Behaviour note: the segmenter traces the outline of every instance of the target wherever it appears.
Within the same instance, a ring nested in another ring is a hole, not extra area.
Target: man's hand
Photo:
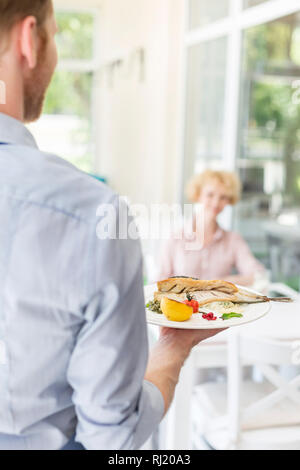
[[[209,338],[214,336],[223,331],[225,331],[224,329],[198,330],[177,329],[169,328],[164,327],[160,329],[160,337],[159,342],[173,344],[174,347],[179,350],[184,354],[185,350],[188,356],[192,348],[201,342]]]
[[[181,369],[194,346],[207,339],[225,330],[218,330],[214,329],[210,330],[188,330],[180,329],[162,328],[160,332],[160,337],[157,343],[151,351],[147,370],[144,378],[157,386],[163,395],[165,403],[165,413],[166,413],[172,401]]]

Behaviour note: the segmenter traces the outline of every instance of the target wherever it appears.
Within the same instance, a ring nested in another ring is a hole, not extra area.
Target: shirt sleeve
[[[235,266],[239,274],[246,276],[251,276],[258,272],[263,272],[265,269],[263,265],[254,257],[248,245],[244,239],[238,234],[234,233],[233,242],[234,251],[235,255]]]
[[[144,380],[148,357],[148,343],[144,304],[142,255],[139,241],[127,239],[100,240],[92,234],[91,253],[88,262],[89,269],[87,275],[88,285],[87,289],[92,292],[84,309],[84,323],[77,337],[68,370],[68,381],[74,391],[73,398],[78,420],[76,439],[88,450],[132,450],[140,448],[153,432],[163,417],[164,409],[164,401],[161,393],[155,385]]]

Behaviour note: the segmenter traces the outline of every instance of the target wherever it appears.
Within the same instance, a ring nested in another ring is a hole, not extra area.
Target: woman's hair
[[[207,170],[202,173],[193,177],[190,181],[187,186],[186,192],[188,199],[192,202],[197,202],[201,194],[203,187],[209,182],[213,181],[217,181],[226,187],[230,201],[230,205],[235,205],[239,201],[241,194],[241,183],[239,178],[235,172],[219,171]]]

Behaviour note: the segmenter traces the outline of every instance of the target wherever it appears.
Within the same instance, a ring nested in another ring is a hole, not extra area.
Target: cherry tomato
[[[217,318],[214,314],[214,313],[211,312],[207,314],[203,314],[202,317],[202,318],[207,320],[209,321],[213,321],[217,320]]]
[[[192,299],[193,300],[188,301],[190,300],[185,300],[185,304],[192,307],[193,309],[193,313],[198,313],[199,309],[199,304],[196,300]]]

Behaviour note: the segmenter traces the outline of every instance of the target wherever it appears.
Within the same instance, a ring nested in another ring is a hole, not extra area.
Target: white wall
[[[173,202],[177,195],[178,178],[180,162],[179,126],[182,31],[183,13],[182,15],[183,0],[103,0],[101,10],[101,27],[99,33],[101,62],[105,64],[119,58],[127,59],[134,50],[143,47],[146,51],[146,79],[142,84],[138,79],[138,73],[132,73],[129,77],[117,75],[112,89],[107,85],[107,77],[102,71],[98,84],[98,105],[101,111],[98,136],[100,152],[100,158],[97,164],[97,171],[108,177],[110,183],[120,193],[129,197],[134,202],[153,203],[162,202]]]
[[[181,108],[183,36],[184,20],[183,14],[184,0],[53,0],[56,6],[74,9],[84,7],[94,7],[100,11],[100,24],[96,39],[102,68],[96,82],[95,105],[99,121],[96,126],[96,135],[99,153],[95,170],[108,178],[109,182],[120,194],[128,196],[132,202],[149,203],[164,202],[171,203],[178,200],[181,168]],[[146,80],[140,84],[136,72],[128,77],[117,77],[113,88],[108,87],[105,66],[114,60],[121,58],[127,59],[135,49],[143,47],[146,51]]]

